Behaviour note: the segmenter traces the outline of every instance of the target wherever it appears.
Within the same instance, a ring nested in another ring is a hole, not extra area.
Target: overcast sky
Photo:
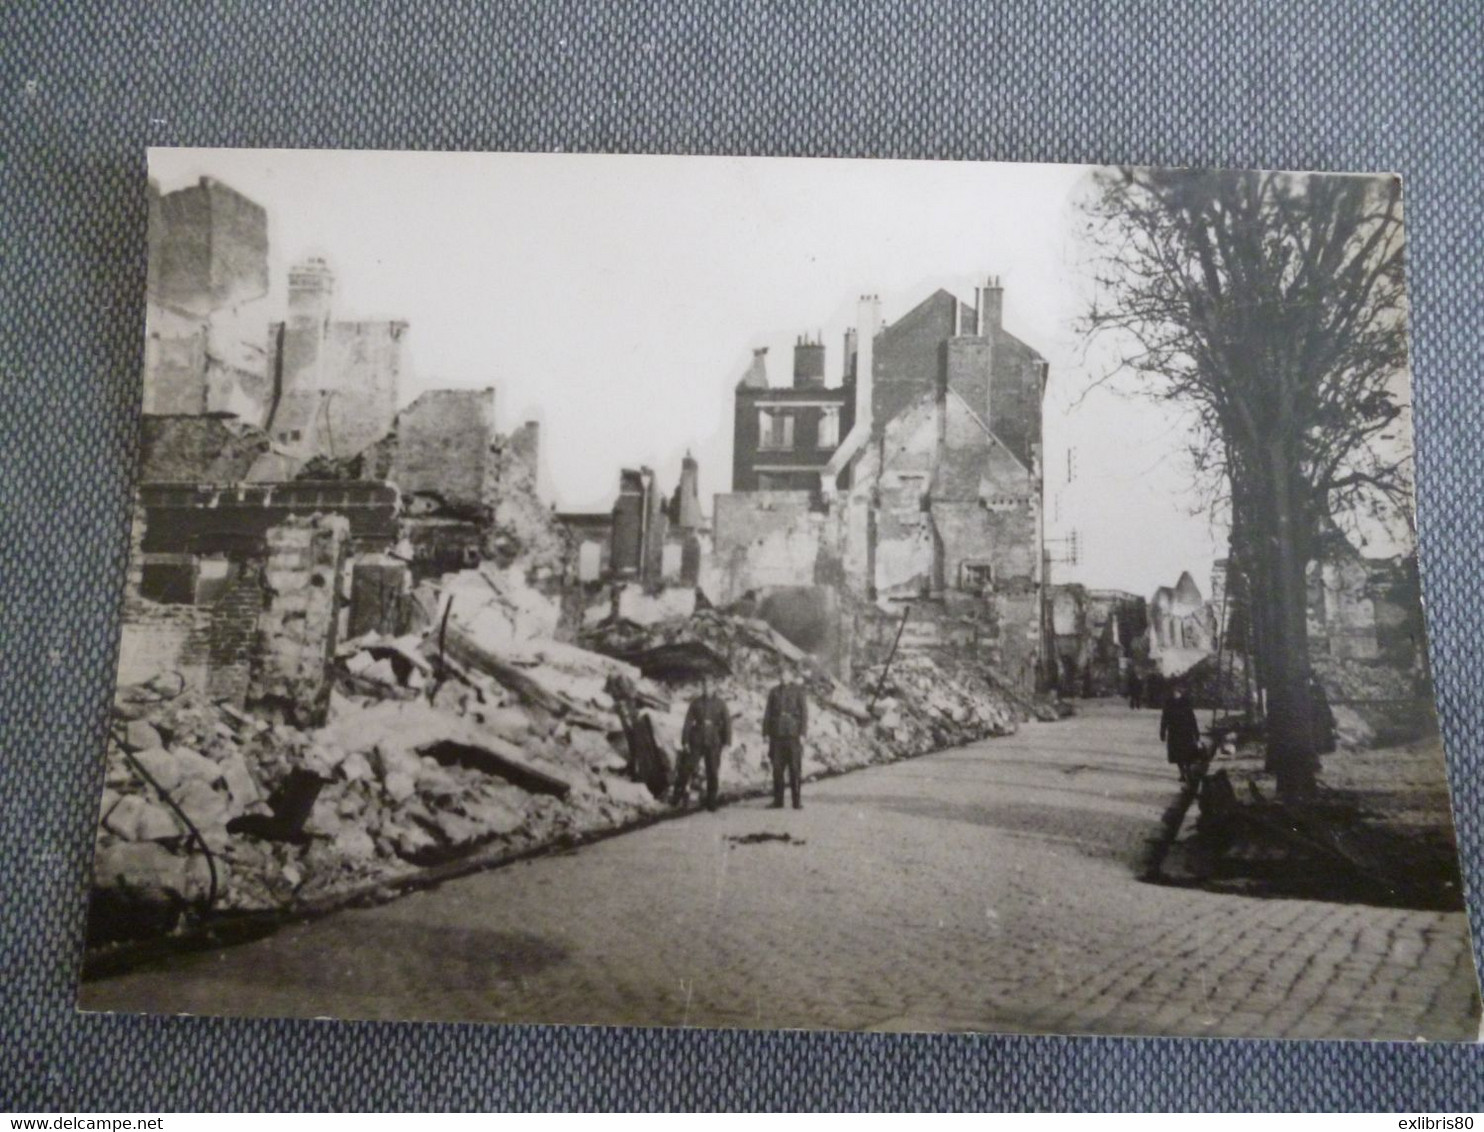
[[[1086,167],[796,159],[153,149],[150,172],[167,193],[210,174],[268,209],[272,292],[266,301],[276,316],[283,309],[287,266],[308,254],[324,255],[336,270],[336,317],[406,319],[415,377],[403,387],[404,404],[426,388],[494,386],[501,429],[531,418],[542,421],[545,491],[564,509],[605,509],[613,503],[619,467],[651,464],[671,486],[687,447],[700,461],[703,499],[730,487],[732,392],[755,347],[768,346],[771,381],[787,383],[795,335],[824,333],[829,385],[840,381],[842,337],[861,293],[879,293],[890,322],[941,286],[972,302],[975,281],[997,273],[1005,285],[1005,325],[1051,362],[1045,424],[1048,535],[1080,534],[1081,564],[1055,567],[1056,579],[1149,594],[1188,568],[1205,591],[1213,558],[1223,555],[1225,534],[1197,515],[1183,455],[1189,429],[1169,410],[1099,391],[1079,402],[1091,378],[1071,325],[1078,312],[1078,249],[1070,243],[1072,198],[1087,173]]]

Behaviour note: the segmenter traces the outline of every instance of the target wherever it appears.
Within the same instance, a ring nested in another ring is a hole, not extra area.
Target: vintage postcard
[[[845,160],[152,149],[139,467],[80,1003],[85,1010],[545,1023],[1386,1039],[1475,1040],[1480,1003],[1430,679],[1416,555],[1401,182],[1393,176]]]

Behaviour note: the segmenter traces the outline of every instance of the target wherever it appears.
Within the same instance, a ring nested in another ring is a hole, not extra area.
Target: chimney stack
[[[862,295],[859,301],[856,331],[855,399],[856,403],[855,420],[858,425],[872,423],[874,339],[880,328],[881,320],[879,296],[874,295]]]
[[[977,334],[981,336],[988,336],[1002,329],[1003,319],[1003,289],[999,276],[989,276],[984,287],[976,288]]]
[[[825,348],[821,340],[817,339],[812,340],[805,334],[796,340],[794,351],[793,383],[796,388],[823,388],[825,384]]]
[[[289,271],[288,322],[294,326],[323,325],[329,318],[335,283],[334,273],[324,258],[313,257],[295,264]]]
[[[682,461],[680,481],[677,486],[674,505],[675,523],[680,530],[695,531],[702,525],[702,518],[698,487],[698,464],[688,449]]]
[[[766,371],[766,356],[768,351],[767,347],[753,348],[753,355],[748,368],[736,387],[740,390],[766,390],[769,386]]]

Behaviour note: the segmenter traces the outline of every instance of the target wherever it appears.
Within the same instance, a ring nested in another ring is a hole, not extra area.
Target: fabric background
[[[0,917],[0,1107],[51,1111],[227,1108],[660,1107],[1372,1108],[1421,1111],[1484,1107],[1484,1055],[1478,1047],[477,1027],[85,1016],[71,1008],[118,630],[139,399],[145,260],[146,144],[821,155],[1401,171],[1409,211],[1423,564],[1438,691],[1479,952],[1484,885],[1479,736],[1484,731],[1481,465],[1480,233],[1484,226],[1480,101],[1484,35],[1472,1],[1097,3],[597,3],[185,2],[9,0],[0,9],[0,515],[0,869],[6,895]]]

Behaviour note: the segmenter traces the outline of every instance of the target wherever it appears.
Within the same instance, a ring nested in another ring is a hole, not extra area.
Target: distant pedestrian
[[[795,673],[791,678],[781,673],[779,683],[769,691],[762,730],[769,744],[769,755],[773,776],[773,801],[770,808],[783,808],[785,777],[791,793],[793,809],[801,809],[801,785],[803,742],[807,729],[808,702],[801,676]]]
[[[1131,669],[1128,682],[1129,705],[1131,709],[1141,709],[1143,705],[1143,682],[1139,674],[1136,670]]]
[[[683,801],[698,763],[703,766],[705,775],[704,803],[708,811],[716,811],[719,785],[719,769],[722,752],[732,741],[730,714],[725,701],[711,690],[709,678],[702,676],[700,693],[689,705],[683,728],[681,742],[684,771],[677,781],[673,800],[677,805]]]
[[[1167,760],[1176,765],[1182,784],[1191,782],[1201,755],[1199,726],[1194,709],[1187,697],[1184,684],[1177,682],[1172,685],[1161,715],[1159,738],[1167,743]]]

